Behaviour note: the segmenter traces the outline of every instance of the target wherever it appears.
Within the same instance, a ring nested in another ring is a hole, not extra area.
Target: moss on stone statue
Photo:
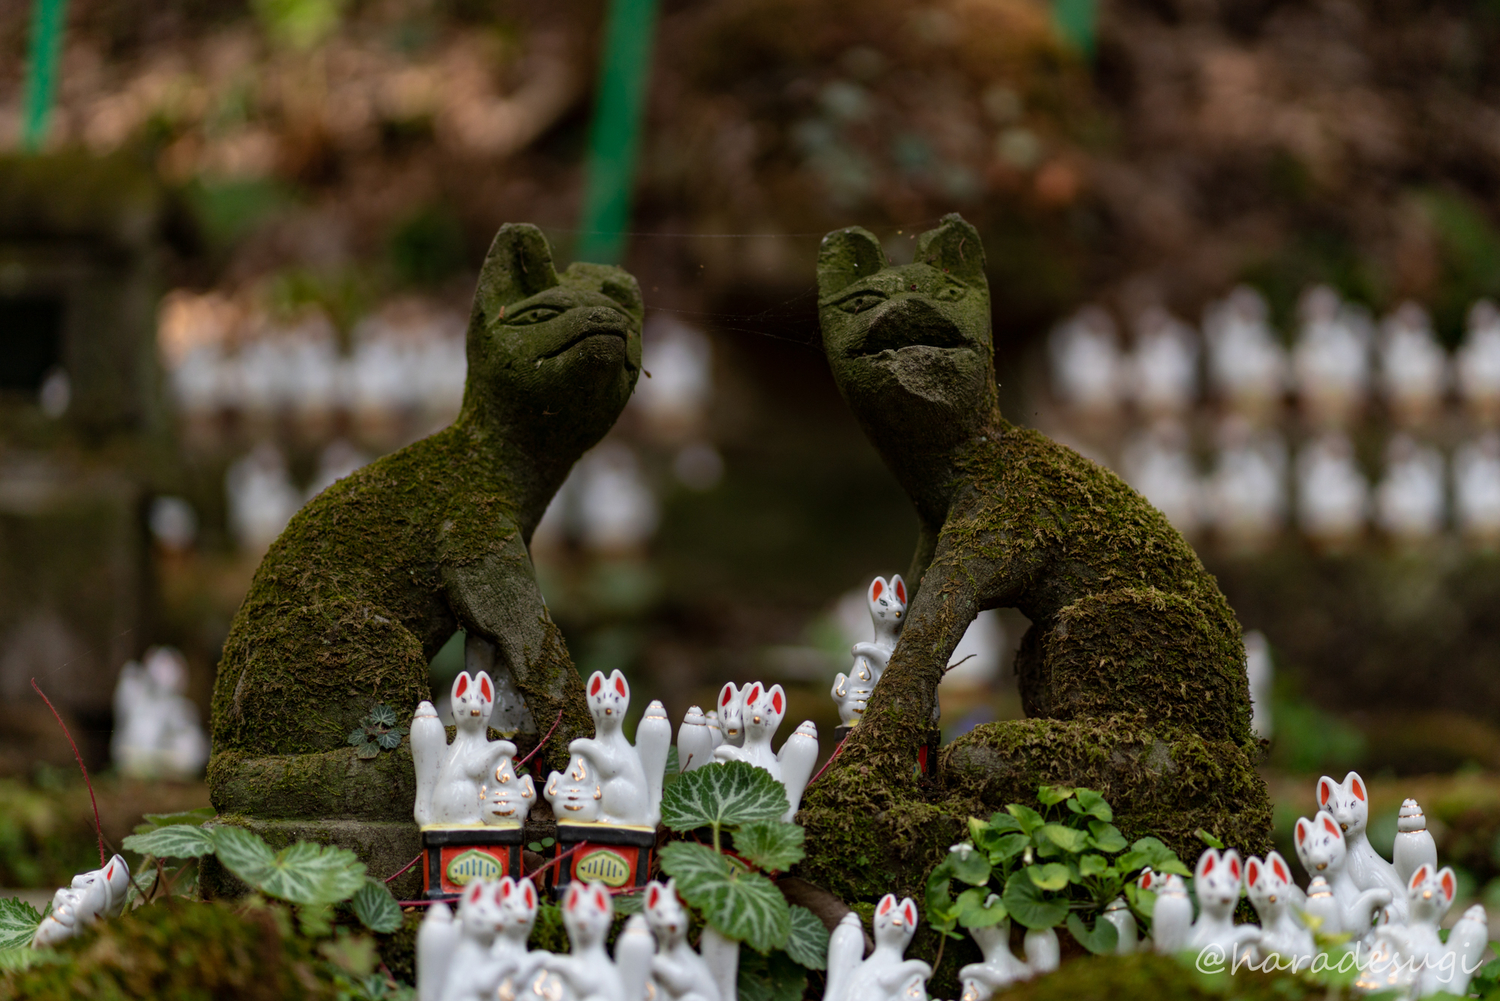
[[[0,1001],[42,1001],[171,999],[178,1001],[293,1001],[297,999],[333,999],[340,996],[331,967],[316,951],[317,942],[294,934],[294,920],[284,908],[270,906],[248,907],[185,901],[180,898],[153,903],[97,925],[60,947],[68,961],[0,976]]]
[[[919,896],[927,872],[963,834],[967,815],[986,816],[1010,802],[1034,802],[1039,783],[1085,786],[1105,794],[1127,836],[1155,834],[1189,859],[1197,853],[1196,828],[1207,828],[1248,853],[1268,849],[1271,815],[1265,786],[1257,774],[1240,627],[1216,583],[1178,532],[1147,501],[1112,473],[1036,432],[1012,426],[998,411],[983,251],[976,230],[950,215],[940,228],[920,236],[913,265],[890,267],[876,238],[858,229],[829,234],[819,258],[819,302],[825,349],[842,395],[916,507],[921,530],[908,581],[912,593],[902,638],[840,756],[802,799],[809,854],[798,873],[851,901],[893,891]],[[978,612],[993,607],[1017,607],[1032,620],[1016,663],[1027,721],[982,726],[944,751],[934,780],[913,781],[913,764],[936,715],[937,690],[953,651]]]
[[[538,592],[528,554],[530,535],[576,459],[607,432],[628,399],[640,368],[641,299],[634,278],[616,268],[576,263],[558,276],[545,240],[533,226],[506,225],[496,237],[479,278],[467,339],[468,379],[461,415],[452,426],[359,470],[325,490],[297,514],[263,560],[233,624],[215,682],[210,789],[216,808],[255,816],[410,821],[412,798],[409,752],[358,762],[345,745],[346,736],[377,702],[408,711],[430,696],[426,664],[458,627],[496,647],[495,669],[510,671],[541,732],[561,715],[561,725],[537,765],[563,768],[569,739],[593,733],[578,674]]]

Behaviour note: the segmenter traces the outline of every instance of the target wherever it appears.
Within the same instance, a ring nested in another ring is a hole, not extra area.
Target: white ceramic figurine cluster
[[[540,900],[531,879],[473,882],[459,900],[456,918],[443,902],[431,905],[419,931],[416,952],[419,1001],[629,1001],[736,1001],[739,945],[706,926],[698,952],[687,942],[688,916],[671,881],[646,884],[644,913],[630,917],[617,939],[612,958],[604,945],[613,915],[612,898],[602,883],[571,882],[562,902],[562,918],[572,949],[566,956],[527,948]],[[902,958],[916,930],[917,910],[913,902],[886,895],[877,906],[874,921],[875,951],[864,957],[864,935],[858,915],[847,914],[829,941],[826,1001],[928,1001],[924,984],[931,971],[927,963]]]
[[[420,702],[410,726],[410,740],[416,776],[415,820],[419,826],[522,825],[537,795],[530,776],[516,777],[514,766],[515,744],[506,740],[490,741],[486,732],[495,705],[496,687],[488,672],[480,671],[472,676],[465,670],[455,679],[451,692],[452,717],[457,731],[451,744],[431,702]]]
[[[96,922],[101,917],[116,917],[123,909],[131,878],[128,866],[122,856],[116,855],[101,869],[85,872],[74,877],[70,886],[57,890],[48,913],[38,927],[32,941],[33,948],[49,948],[75,936],[81,929]]]
[[[781,686],[753,682],[740,689],[728,682],[720,691],[717,710],[705,715],[699,706],[690,707],[678,732],[677,743],[679,768],[685,773],[710,762],[740,760],[765,770],[784,785],[790,809],[781,819],[790,823],[799,807],[801,798],[812,775],[819,753],[817,726],[810,720],[803,721],[777,752],[772,751],[771,743],[787,711],[786,695]]]
[[[866,708],[867,702],[887,665],[904,624],[907,605],[907,590],[901,577],[895,574],[888,583],[883,577],[876,577],[868,587],[867,602],[874,629],[874,641],[855,644],[852,649],[854,661],[849,674],[837,673],[830,695],[837,705],[842,725],[851,727],[859,721]]]
[[[654,828],[659,821],[664,772],[672,738],[671,727],[664,706],[658,701],[650,702],[637,728],[636,742],[633,746],[625,739],[622,728],[630,700],[629,685],[618,669],[607,677],[596,670],[586,684],[587,703],[595,723],[595,738],[577,738],[569,744],[570,760],[564,773],[552,772],[543,791],[558,820],[573,824],[590,823]]]

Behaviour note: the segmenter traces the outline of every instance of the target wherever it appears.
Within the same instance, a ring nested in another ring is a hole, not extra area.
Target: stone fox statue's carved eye
[[[563,314],[566,310],[560,307],[546,304],[539,304],[507,316],[504,322],[514,326],[527,325],[545,322]]]
[[[875,307],[886,300],[886,294],[873,290],[864,290],[848,297],[836,304],[837,308],[846,313],[856,314]]]

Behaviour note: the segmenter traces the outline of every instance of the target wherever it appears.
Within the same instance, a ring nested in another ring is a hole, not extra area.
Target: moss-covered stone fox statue
[[[1270,848],[1267,791],[1251,765],[1255,752],[1240,627],[1212,577],[1167,519],[1112,473],[1034,431],[1007,423],[998,407],[984,254],[977,231],[954,214],[918,239],[914,264],[891,267],[874,235],[857,228],[833,232],[823,241],[818,264],[819,308],[825,350],[838,387],[868,436],[913,501],[921,523],[918,545],[907,579],[913,593],[901,641],[840,757],[804,800],[810,876],[850,900],[864,887],[910,894],[947,845],[962,838],[961,820],[1018,801],[1035,802],[1038,783],[1086,786],[1106,794],[1126,835],[1157,834],[1189,859],[1202,847],[1192,832],[1202,826],[1248,854]],[[912,764],[935,711],[938,685],[955,647],[979,610],[1018,607],[1032,622],[1015,662],[1028,719],[980,726],[943,751],[937,783],[913,783]],[[871,829],[853,818],[877,817]]]
[[[325,490],[298,513],[268,552],[232,625],[215,683],[210,793],[221,815],[242,815],[257,828],[282,826],[285,836],[326,836],[364,850],[367,862],[393,842],[413,847],[389,872],[415,855],[412,764],[407,747],[362,762],[345,741],[372,707],[383,702],[405,719],[420,700],[430,698],[427,663],[458,627],[489,643],[495,672],[508,671],[541,731],[564,716],[543,757],[542,770],[565,767],[569,739],[593,734],[579,678],[535,584],[528,548],[533,529],[577,458],[609,431],[633,390],[640,368],[641,295],[635,279],[619,268],[575,263],[559,276],[542,233],[531,225],[502,226],[482,266],[467,333],[467,385],[460,415],[450,427],[359,470]],[[317,818],[323,835],[303,821]]]

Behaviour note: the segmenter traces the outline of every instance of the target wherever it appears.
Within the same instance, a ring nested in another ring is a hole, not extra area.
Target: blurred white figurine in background
[[[1219,446],[1214,470],[1204,489],[1204,512],[1219,538],[1233,548],[1255,548],[1265,543],[1281,529],[1286,515],[1286,448],[1279,435],[1273,431],[1253,431],[1244,419],[1236,417],[1226,421],[1219,431]]]
[[[1455,517],[1460,531],[1473,541],[1489,545],[1500,543],[1500,433],[1490,431],[1456,449],[1453,461],[1453,482]]]
[[[1274,673],[1274,665],[1269,642],[1260,630],[1251,630],[1244,633],[1244,640],[1249,691],[1252,704],[1252,731],[1261,738],[1271,738],[1274,726],[1272,708]]]
[[[1299,401],[1306,415],[1316,423],[1342,425],[1351,420],[1364,405],[1370,381],[1370,322],[1359,310],[1341,301],[1337,293],[1325,284],[1306,290],[1299,303],[1300,332],[1292,356]]]
[[[1243,285],[1234,289],[1224,300],[1210,305],[1205,311],[1203,326],[1206,343],[1209,379],[1215,391],[1235,412],[1249,416],[1263,416],[1278,409],[1287,384],[1288,363],[1286,353],[1269,324],[1267,306],[1262,296],[1252,288]]]
[[[1377,523],[1384,532],[1400,540],[1415,541],[1430,539],[1442,530],[1445,513],[1444,481],[1445,471],[1443,457],[1434,447],[1420,444],[1405,434],[1397,434],[1387,443],[1385,471],[1376,489],[1375,502]]]
[[[1324,544],[1337,545],[1351,540],[1362,533],[1369,515],[1369,486],[1356,464],[1353,446],[1344,434],[1336,432],[1328,432],[1304,445],[1296,460],[1296,486],[1298,523],[1307,537]]]
[[[123,775],[139,778],[189,779],[201,775],[210,749],[196,705],[185,695],[188,678],[187,663],[180,653],[171,647],[155,647],[148,650],[140,663],[132,661],[123,666],[114,696],[115,726],[111,744],[112,759]]]
[[[252,552],[264,551],[277,537],[302,504],[302,496],[292,483],[281,451],[271,442],[263,442],[228,468],[225,480],[230,525],[241,547]]]
[[[1116,411],[1120,398],[1123,361],[1118,344],[1115,326],[1108,313],[1099,306],[1086,306],[1054,328],[1049,338],[1049,346],[1055,391],[1065,405],[1085,416],[1098,418],[1107,417]]]
[[[1143,413],[1157,415],[1178,415],[1190,409],[1197,398],[1199,345],[1196,331],[1158,305],[1142,310],[1135,323],[1135,348],[1124,364],[1125,389]]]
[[[1460,397],[1472,419],[1491,426],[1500,419],[1500,312],[1491,300],[1482,299],[1473,304],[1468,313],[1466,336],[1455,357],[1456,382]]]
[[[1427,420],[1439,410],[1451,378],[1449,357],[1436,338],[1426,311],[1415,303],[1405,302],[1382,322],[1379,347],[1381,387],[1385,398],[1398,423],[1411,424]]]
[[[1187,433],[1180,425],[1166,424],[1136,435],[1126,444],[1122,456],[1122,472],[1127,482],[1144,496],[1182,533],[1192,535],[1201,525],[1203,504],[1201,483],[1188,447]]]
[[[372,459],[346,439],[338,438],[326,444],[320,455],[318,468],[304,495],[310,500],[337,481],[353,473]]]

